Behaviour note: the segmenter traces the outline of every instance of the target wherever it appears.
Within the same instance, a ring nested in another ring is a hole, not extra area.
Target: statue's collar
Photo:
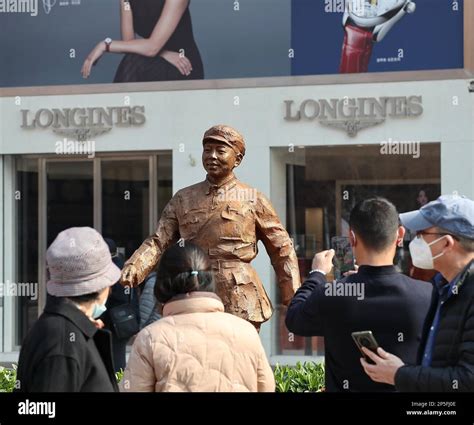
[[[230,189],[236,185],[237,181],[237,180],[234,174],[233,173],[219,185],[214,184],[209,181],[207,177],[206,178],[207,187],[206,194],[209,195],[213,189],[216,191],[220,189],[225,191]]]

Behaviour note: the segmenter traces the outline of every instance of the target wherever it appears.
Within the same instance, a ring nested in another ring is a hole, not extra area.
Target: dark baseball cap
[[[418,210],[400,214],[400,222],[407,228],[412,231],[421,231],[434,226],[441,228],[457,236],[463,237],[474,240],[474,201],[464,196],[454,195],[442,195],[436,200],[428,203]]]

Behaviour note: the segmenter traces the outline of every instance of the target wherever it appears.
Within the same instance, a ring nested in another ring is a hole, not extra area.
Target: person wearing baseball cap
[[[221,298],[227,312],[238,316],[250,322],[259,330],[261,325],[271,317],[273,309],[263,284],[256,271],[250,263],[258,254],[258,240],[262,241],[269,256],[277,277],[281,304],[288,304],[300,284],[298,262],[292,241],[268,199],[260,192],[238,180],[233,170],[240,165],[246,153],[244,138],[237,130],[227,125],[216,125],[205,131],[202,140],[202,163],[207,175],[205,180],[179,190],[168,203],[161,216],[154,234],[147,238],[126,263],[122,271],[121,284],[135,286],[143,282],[159,262],[162,254],[169,246],[181,240],[193,242],[208,254],[215,274],[217,296]]]
[[[434,281],[432,304],[426,319],[417,365],[407,365],[399,358],[379,348],[377,354],[364,350],[376,365],[372,365],[361,359],[365,371],[375,382],[383,382],[395,385],[397,390],[407,392],[454,392],[459,391],[474,392],[474,201],[462,196],[454,195],[445,195],[425,205],[419,210],[400,214],[400,219],[403,225],[416,234],[409,247],[413,263],[417,268],[437,270],[440,274]]]
[[[113,368],[111,337],[110,332],[99,328],[96,321],[106,309],[105,305],[109,292],[109,288],[120,279],[120,270],[113,262],[107,244],[97,231],[88,227],[76,227],[61,231],[48,249],[46,256],[48,275],[47,287],[48,297],[44,311],[29,332],[21,348],[17,373],[19,385],[16,390],[20,392],[109,392],[118,391]]]

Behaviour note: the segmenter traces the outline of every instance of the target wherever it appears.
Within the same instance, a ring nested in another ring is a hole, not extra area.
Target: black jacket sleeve
[[[459,359],[455,366],[440,367],[404,366],[398,370],[395,376],[395,386],[398,391],[407,392],[474,392],[474,304],[471,304],[463,329],[462,340],[458,348]]]
[[[297,291],[290,304],[286,316],[286,325],[289,331],[297,335],[306,336],[324,336],[323,316],[321,309],[321,299],[324,295],[324,287],[326,283],[325,277],[322,273],[314,272],[310,276]]]
[[[79,365],[74,358],[59,355],[46,357],[38,366],[32,376],[32,380],[27,390],[29,392],[77,392],[81,391],[81,387]]]

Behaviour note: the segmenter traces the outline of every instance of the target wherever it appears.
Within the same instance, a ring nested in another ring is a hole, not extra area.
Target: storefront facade
[[[16,361],[21,341],[43,302],[45,281],[44,252],[59,230],[72,226],[92,226],[114,240],[127,257],[153,229],[165,204],[176,191],[206,178],[201,163],[202,135],[207,128],[218,123],[228,123],[244,133],[248,152],[236,173],[239,179],[255,187],[269,197],[294,241],[303,277],[309,269],[311,259],[316,251],[329,248],[331,236],[345,235],[349,210],[359,199],[374,195],[387,196],[402,212],[417,208],[421,191],[427,199],[454,192],[474,198],[474,93],[469,92],[470,79],[426,81],[230,88],[77,95],[9,96],[0,99],[1,168],[2,232],[0,275],[3,283],[34,283],[38,291],[21,296],[0,297],[0,362]],[[277,287],[269,259],[262,244],[254,264],[276,309],[272,320],[262,327],[261,338],[272,363],[293,363],[309,356],[318,359],[323,353],[323,341],[305,339],[289,334],[284,327],[284,311],[278,304]],[[96,130],[100,120],[109,130],[100,134]],[[89,128],[89,133],[77,133],[78,127]],[[94,143],[71,145],[78,139]]]

